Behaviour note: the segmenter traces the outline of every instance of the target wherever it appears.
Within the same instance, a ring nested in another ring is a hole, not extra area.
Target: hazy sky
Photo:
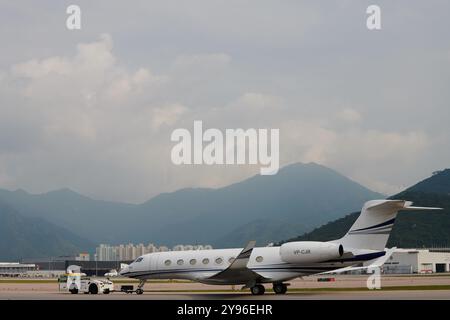
[[[176,128],[192,129],[194,120],[203,120],[204,127],[227,128],[280,128],[280,164],[313,161],[330,167],[376,191],[392,194],[440,169],[450,166],[450,1],[296,1],[213,1],[0,1],[0,188],[22,188],[31,192],[42,192],[67,187],[95,198],[135,202],[143,201],[158,193],[185,187],[217,187],[241,180],[259,172],[259,166],[175,166],[170,160],[170,134]],[[382,31],[369,31],[366,27],[366,9],[369,4],[379,4],[382,11]],[[78,4],[82,11],[82,30],[70,31],[66,28],[66,9],[69,4]]]

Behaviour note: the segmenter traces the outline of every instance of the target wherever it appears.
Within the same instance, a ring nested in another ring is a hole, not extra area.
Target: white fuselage
[[[142,293],[142,287],[145,279],[185,279],[212,284],[243,284],[251,289],[253,294],[264,294],[264,287],[260,283],[273,282],[275,293],[286,293],[286,285],[281,282],[301,276],[350,269],[344,267],[349,267],[365,262],[370,262],[369,266],[380,266],[393,253],[392,249],[385,252],[385,247],[399,210],[436,210],[441,208],[423,207],[412,207],[412,202],[404,200],[368,200],[364,205],[359,216],[349,230],[342,238],[332,241],[325,242],[313,241],[296,241],[288,242],[279,247],[255,247],[255,241],[250,241],[245,248],[205,250],[177,251],[152,253],[141,256],[129,265],[125,265],[120,271],[120,275],[142,280],[138,291]]]
[[[242,250],[242,248],[234,249],[193,250],[185,251],[176,251],[152,253],[144,255],[120,271],[121,275],[133,278],[144,279],[185,279],[212,284],[243,284],[242,279],[209,279],[213,276],[226,269]],[[280,247],[261,247],[253,249],[246,267],[255,272],[265,279],[261,282],[279,282],[289,280],[301,276],[314,274],[337,269],[372,259],[384,253],[376,250],[352,250],[358,254],[349,259],[329,260],[317,263],[297,264],[284,262],[280,256]]]

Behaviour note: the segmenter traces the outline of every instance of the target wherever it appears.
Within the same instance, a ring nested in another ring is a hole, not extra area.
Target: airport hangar
[[[383,266],[383,272],[387,274],[393,273],[398,274],[406,274],[417,273],[421,274],[426,273],[439,273],[450,272],[450,248],[442,249],[404,249],[398,248]]]
[[[27,258],[26,262],[31,263],[36,265],[37,273],[44,274],[56,274],[56,275],[65,273],[68,267],[72,265],[80,266],[82,272],[89,276],[104,276],[104,274],[109,272],[114,269],[119,270],[120,268],[120,264],[123,263],[129,264],[133,261],[100,261],[86,260],[82,261],[73,259],[50,259],[28,260]]]

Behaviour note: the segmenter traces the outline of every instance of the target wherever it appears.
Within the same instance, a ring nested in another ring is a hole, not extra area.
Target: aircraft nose
[[[123,275],[129,272],[129,267],[128,265],[124,265],[124,267],[123,265],[119,272],[120,275]]]

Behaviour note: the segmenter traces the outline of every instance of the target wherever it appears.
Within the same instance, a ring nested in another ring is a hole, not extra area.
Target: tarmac
[[[229,300],[247,299],[252,300],[273,300],[277,299],[288,300],[423,300],[450,300],[450,275],[424,275],[382,276],[381,281],[382,290],[366,290],[367,276],[347,275],[343,276],[327,277],[335,281],[320,282],[318,277],[309,277],[290,281],[288,294],[282,295],[275,295],[270,289],[270,284],[266,286],[266,294],[259,296],[253,296],[247,291],[239,291],[240,287],[222,286],[212,286],[191,282],[169,281],[150,282],[146,284],[142,295],[114,292],[107,295],[103,294],[94,295],[82,294],[73,295],[68,292],[58,291],[58,283],[44,280],[14,279],[6,278],[0,279],[0,300],[7,300],[200,300],[208,300],[212,299]],[[136,287],[138,283],[123,279],[114,279],[116,290],[120,290],[120,286],[124,284],[132,284]],[[435,286],[447,286],[441,289]],[[426,290],[419,289],[426,286]]]
[[[352,291],[342,292],[312,292],[303,293],[299,292],[289,293],[285,295],[266,294],[261,296],[254,296],[248,293],[163,293],[145,292],[141,295],[120,293],[112,293],[108,295],[87,295],[83,294],[73,295],[69,293],[54,293],[34,291],[35,292],[10,292],[6,294],[3,292],[0,293],[0,300],[230,300],[230,301],[239,299],[252,300],[351,300],[450,300],[450,290],[428,290],[424,291],[416,290],[410,291],[381,291],[359,292]]]

